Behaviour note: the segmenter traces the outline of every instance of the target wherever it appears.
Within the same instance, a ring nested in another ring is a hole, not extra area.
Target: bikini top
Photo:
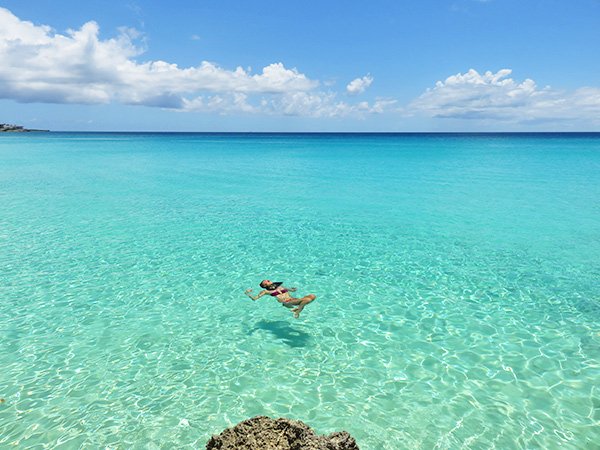
[[[273,291],[270,295],[275,297],[281,294],[289,292],[288,291],[288,290],[284,288],[285,289],[277,290]]]

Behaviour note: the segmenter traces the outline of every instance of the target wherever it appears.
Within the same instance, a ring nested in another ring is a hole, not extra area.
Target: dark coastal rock
[[[335,432],[327,436],[316,435],[312,429],[303,422],[284,418],[274,419],[264,416],[258,416],[239,423],[235,427],[224,430],[220,435],[211,437],[206,446],[206,450],[360,450],[355,441],[350,434],[344,431],[340,432]]]
[[[1,123],[0,124],[0,132],[38,132],[42,131],[47,132],[48,130],[27,129],[21,126],[11,124]]]

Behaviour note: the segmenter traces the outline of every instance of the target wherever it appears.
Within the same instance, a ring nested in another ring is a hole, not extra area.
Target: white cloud
[[[248,103],[248,94],[238,93],[233,94],[220,94],[205,96],[201,96],[191,99],[184,99],[182,103],[178,109],[185,112],[212,112],[221,114],[225,114],[238,112],[249,113],[255,113],[260,112],[260,109]]]
[[[77,30],[70,30],[64,35],[56,33],[49,27],[44,25],[39,26],[19,19],[6,9],[0,9],[0,97],[26,102],[85,103],[106,103],[111,101],[171,108],[183,108],[188,102],[187,97],[203,92],[234,94],[290,93],[312,90],[318,86],[318,82],[310,79],[295,69],[286,68],[281,62],[265,66],[259,74],[252,74],[239,67],[234,70],[226,70],[213,63],[205,61],[196,67],[180,68],[176,65],[162,61],[137,62],[133,59],[144,52],[133,43],[138,36],[134,29],[122,29],[116,38],[104,40],[99,39],[99,26],[94,22],[88,22]]]
[[[381,99],[377,99],[371,104],[365,101],[356,104],[352,104],[342,101],[338,101],[336,93],[332,92],[296,92],[283,95],[270,100],[264,100],[261,105],[262,111],[271,114],[276,114],[281,113],[291,116],[304,116],[318,118],[350,117],[363,117],[369,114],[380,114],[384,112],[391,111],[391,106],[395,104],[396,100]]]
[[[397,103],[397,100],[393,99],[380,99],[376,99],[376,100],[370,108],[370,112],[375,113],[381,114],[389,111],[398,112],[398,109],[393,109]]]
[[[438,81],[433,88],[428,89],[408,106],[410,110],[427,114],[433,117],[444,118],[500,120],[513,122],[520,121],[557,120],[586,119],[597,120],[600,116],[600,88],[582,88],[570,93],[560,92],[549,87],[539,88],[533,80],[529,79],[520,82],[508,77],[513,72],[509,69],[502,69],[495,73],[489,71],[481,74],[472,69],[463,74],[460,73],[449,77],[444,81]]]
[[[366,76],[352,80],[346,87],[347,92],[352,95],[363,93],[372,83],[374,78],[367,74]]]
[[[0,9],[0,97],[25,102],[97,104],[114,102],[172,109],[182,111],[199,111],[223,114],[236,113],[293,115],[312,117],[330,117],[381,113],[392,104],[387,100],[377,100],[371,105],[365,102],[354,105],[336,100],[336,92],[318,92],[319,82],[311,79],[297,70],[288,68],[281,63],[270,64],[257,73],[238,67],[234,70],[228,70],[206,60],[194,67],[180,68],[177,64],[161,61],[137,62],[144,51],[144,36],[132,28],[121,28],[117,37],[110,39],[99,39],[99,25],[92,21],[84,24],[81,28],[61,34],[46,25],[38,25],[20,19],[5,8]],[[370,75],[355,80],[348,85],[349,92],[363,92],[372,82]],[[191,39],[200,38],[194,34]]]

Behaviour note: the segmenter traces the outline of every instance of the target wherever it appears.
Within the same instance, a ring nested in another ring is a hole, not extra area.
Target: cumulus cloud
[[[184,112],[207,112],[223,114],[236,113],[242,112],[245,113],[258,113],[262,111],[248,102],[248,95],[243,93],[224,93],[220,94],[200,96],[190,99],[184,99],[179,107],[175,108]]]
[[[366,76],[352,80],[346,87],[347,92],[352,95],[363,93],[372,83],[374,78],[367,74]]]
[[[176,64],[163,61],[137,62],[144,52],[143,35],[131,28],[120,28],[117,37],[102,40],[99,36],[99,25],[92,21],[61,34],[46,25],[38,25],[22,20],[4,8],[0,8],[0,97],[23,102],[97,104],[114,102],[187,111],[213,112],[222,114],[235,113],[298,115],[312,117],[330,117],[382,113],[391,103],[387,100],[377,100],[371,105],[365,102],[355,105],[338,101],[335,92],[319,92],[320,83],[293,68],[287,68],[280,62],[271,64],[254,73],[241,67],[229,71],[212,62],[202,61],[198,66],[182,68]],[[350,82],[349,92],[362,92],[371,84],[372,78],[367,76]]]
[[[213,63],[205,61],[195,67],[181,68],[174,64],[163,61],[136,62],[134,58],[142,54],[143,50],[135,45],[134,41],[138,36],[134,29],[122,29],[116,38],[101,40],[99,36],[99,26],[94,22],[88,22],[77,30],[70,30],[65,34],[55,33],[50,27],[21,20],[6,9],[0,9],[0,97],[26,102],[85,103],[106,103],[111,101],[171,108],[181,108],[189,104],[188,97],[199,92],[225,93],[235,99],[237,94],[286,93],[308,91],[317,87],[319,83],[294,69],[286,68],[281,62],[265,66],[260,73],[252,74],[240,67],[233,70],[224,69]]]
[[[408,106],[410,110],[439,118],[482,119],[507,121],[592,119],[600,117],[600,89],[587,87],[568,93],[555,90],[549,87],[539,88],[533,80],[529,79],[519,82],[509,77],[513,71],[509,69],[502,69],[495,73],[488,71],[482,74],[473,69],[463,74],[459,73],[437,82],[433,88],[428,89]]]
[[[366,102],[362,102],[355,104],[348,103],[337,99],[337,94],[333,92],[295,92],[286,94],[270,99],[263,99],[260,107],[262,111],[268,114],[282,114],[290,116],[301,116],[317,118],[354,117],[363,117],[370,114],[380,114],[387,111],[390,111],[395,102],[394,100],[382,99],[377,99],[372,103]]]

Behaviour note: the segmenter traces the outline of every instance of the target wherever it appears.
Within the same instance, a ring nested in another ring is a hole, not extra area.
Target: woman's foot
[[[294,318],[299,318],[301,310],[300,308],[296,308],[292,309],[293,315],[294,313]]]

